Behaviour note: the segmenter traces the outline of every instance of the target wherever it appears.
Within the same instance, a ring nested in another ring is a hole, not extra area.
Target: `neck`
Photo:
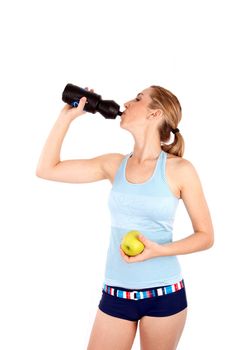
[[[143,128],[134,130],[132,133],[135,142],[133,152],[132,159],[134,159],[138,164],[141,163],[149,161],[154,161],[160,154],[162,150],[160,136],[158,130],[151,127],[143,130]]]
[[[141,138],[142,139],[135,139],[135,144],[134,146],[132,158],[134,158],[138,163],[142,163],[146,161],[153,161],[158,158],[162,150],[160,140],[159,138],[155,138],[152,140],[145,139]]]

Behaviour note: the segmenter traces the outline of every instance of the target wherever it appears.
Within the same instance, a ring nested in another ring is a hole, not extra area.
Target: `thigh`
[[[87,350],[130,350],[132,346],[136,334],[137,328],[137,321],[131,321],[117,317],[111,316],[98,309],[91,333]]]
[[[176,349],[184,328],[187,315],[187,307],[179,312],[170,316],[164,317],[160,317],[146,316],[142,317],[139,324],[140,332],[140,336],[141,350],[174,350]]]

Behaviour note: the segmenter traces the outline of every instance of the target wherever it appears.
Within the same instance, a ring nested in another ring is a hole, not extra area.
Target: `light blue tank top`
[[[125,171],[128,158],[134,153],[132,152],[126,155],[123,159],[116,173],[113,184],[108,197],[108,205],[111,216],[111,229],[105,269],[104,283],[110,286],[115,286],[132,289],[146,288],[172,284],[176,283],[182,279],[181,270],[180,265],[176,256],[159,257],[148,259],[142,262],[128,263],[124,261],[120,254],[119,248],[123,237],[129,230],[138,230],[149,239],[160,244],[172,242],[173,226],[175,215],[179,200],[171,191],[166,180],[165,170],[167,153],[162,150],[157,161],[153,174],[146,182],[136,184],[129,182],[126,178]]]

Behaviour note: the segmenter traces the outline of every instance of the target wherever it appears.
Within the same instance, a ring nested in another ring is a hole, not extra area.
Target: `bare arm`
[[[89,159],[81,159],[67,160],[61,161],[56,165],[47,169],[42,172],[37,171],[37,176],[49,180],[62,182],[73,183],[87,183],[94,182],[106,179],[109,179],[108,172],[108,168],[112,165],[110,165],[114,160],[116,154],[105,154]]]
[[[70,119],[66,118],[65,119],[63,115],[59,115],[59,116],[50,132],[48,137],[46,141],[41,154],[39,160],[36,171],[36,175],[40,177],[44,174],[48,173],[53,168],[60,162],[60,154],[62,143],[69,127],[71,123]]]
[[[60,153],[63,140],[71,123],[76,117],[86,113],[83,109],[86,102],[86,99],[81,99],[77,108],[73,108],[67,104],[64,107],[50,132],[42,151],[36,170],[36,176],[49,180],[56,181],[74,183],[87,183],[102,180],[108,178],[108,169],[112,168],[114,162],[119,158],[119,154],[113,154],[109,153],[90,159],[80,159],[60,161]]]
[[[59,116],[48,137],[42,151],[37,168],[36,173],[37,176],[48,180],[76,183],[92,182],[104,179],[106,178],[104,170],[104,163],[107,159],[107,155],[103,155],[92,159],[86,159],[68,160],[60,161],[60,153],[63,140],[71,122],[69,120]]]
[[[182,175],[180,184],[181,192],[181,196],[183,201],[192,223],[194,233],[184,239],[163,245],[165,249],[162,255],[169,255],[186,254],[211,248],[214,243],[214,230],[208,205],[205,197],[200,179],[196,170],[192,163],[184,159],[181,168]]]

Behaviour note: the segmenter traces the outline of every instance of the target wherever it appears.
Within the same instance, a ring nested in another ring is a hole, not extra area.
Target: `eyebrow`
[[[142,93],[138,93],[137,96],[142,95],[144,94]]]

